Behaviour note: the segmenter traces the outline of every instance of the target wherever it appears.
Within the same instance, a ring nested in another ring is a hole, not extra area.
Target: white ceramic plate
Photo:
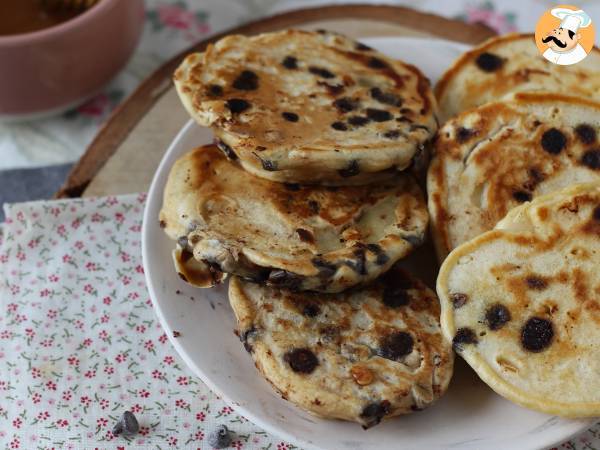
[[[446,449],[450,448],[498,450],[540,449],[564,440],[587,427],[590,421],[565,420],[530,411],[515,405],[497,395],[480,381],[459,357],[454,378],[447,394],[436,405],[425,411],[387,421],[365,432],[357,424],[323,420],[313,417],[276,395],[271,387],[257,372],[250,357],[234,334],[235,322],[228,303],[226,286],[206,290],[193,288],[180,280],[174,270],[170,254],[174,245],[158,226],[158,216],[162,201],[162,194],[169,170],[178,157],[194,147],[212,141],[212,135],[208,130],[189,122],[174,140],[160,164],[149,192],[143,227],[143,261],[149,290],[158,316],[176,350],[197,376],[241,414],[265,430],[301,447],[327,449]],[[400,58],[419,67],[434,82],[466,47],[452,42],[431,39],[399,38],[371,38],[363,41],[393,57]],[[434,254],[424,259],[422,250],[420,260],[413,263],[413,269],[431,283],[436,267]],[[180,337],[174,339],[172,331],[180,331]]]

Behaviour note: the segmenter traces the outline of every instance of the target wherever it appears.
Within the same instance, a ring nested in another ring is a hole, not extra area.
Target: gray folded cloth
[[[52,198],[55,192],[59,190],[71,168],[73,164],[62,164],[35,168],[18,169],[4,170],[0,171],[0,206],[6,203],[11,203],[47,199]],[[0,207],[0,222],[4,222],[4,215],[3,208]]]

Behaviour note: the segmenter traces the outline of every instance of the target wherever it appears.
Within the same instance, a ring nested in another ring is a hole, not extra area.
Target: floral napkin
[[[224,424],[236,434],[230,448],[282,450],[296,448],[262,431],[237,414],[190,372],[172,348],[153,311],[145,283],[141,260],[140,235],[145,195],[130,195],[92,199],[25,203],[6,206],[6,222],[0,229],[0,449],[209,449],[208,434],[218,425]],[[115,437],[111,431],[119,416],[126,410],[132,410],[141,424],[140,433],[133,438]],[[558,447],[571,450],[600,449],[600,426]]]

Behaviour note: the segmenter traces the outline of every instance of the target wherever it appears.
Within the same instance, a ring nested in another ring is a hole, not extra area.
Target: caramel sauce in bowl
[[[136,47],[144,22],[144,0],[100,0],[93,6],[80,12],[48,12],[43,10],[38,0],[0,0],[0,121],[25,120],[62,111],[79,104],[98,92],[122,69]]]

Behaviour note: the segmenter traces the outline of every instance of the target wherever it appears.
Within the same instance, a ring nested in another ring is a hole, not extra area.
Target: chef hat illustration
[[[551,10],[551,14],[555,17],[561,19],[560,27],[564,29],[570,30],[576,33],[579,28],[583,28],[588,27],[591,23],[591,18],[582,10],[576,10],[576,11],[564,8],[555,8]]]

